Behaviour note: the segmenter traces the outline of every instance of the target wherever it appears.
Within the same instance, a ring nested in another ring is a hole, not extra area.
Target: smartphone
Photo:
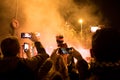
[[[31,34],[29,33],[21,33],[21,38],[31,38]]]
[[[69,53],[66,48],[61,48],[62,53],[64,54],[68,54]]]
[[[30,50],[29,49],[29,43],[26,43],[25,41],[24,46],[24,51]]]

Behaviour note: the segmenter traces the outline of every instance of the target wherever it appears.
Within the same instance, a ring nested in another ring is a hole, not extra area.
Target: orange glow
[[[81,23],[82,25],[83,22],[82,18],[81,20],[80,18],[79,23]]]

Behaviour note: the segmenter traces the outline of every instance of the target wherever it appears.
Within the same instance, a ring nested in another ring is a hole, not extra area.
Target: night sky
[[[106,20],[106,17],[109,21],[109,26],[116,28],[119,28],[120,29],[119,23],[120,25],[120,19],[119,21],[120,17],[120,3],[119,5],[120,2],[117,0],[90,0],[91,1],[96,5],[99,7],[99,12],[100,10],[102,14],[105,18]],[[79,5],[83,2],[84,3],[89,2],[89,0],[75,0],[73,1],[77,2],[75,3]],[[103,20],[104,22],[104,17]]]

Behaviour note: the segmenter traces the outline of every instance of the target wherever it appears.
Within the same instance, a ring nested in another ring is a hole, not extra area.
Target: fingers
[[[80,52],[73,48],[72,47],[71,54],[71,55],[77,59],[78,60],[79,60],[83,59]]]
[[[31,33],[31,38],[30,38],[33,42],[37,42],[38,40],[37,35],[36,37],[35,33],[31,32],[30,35]]]

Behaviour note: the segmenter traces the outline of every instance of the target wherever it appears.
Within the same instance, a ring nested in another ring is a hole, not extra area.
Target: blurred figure
[[[51,76],[50,80],[65,80],[62,76],[57,70],[56,72],[53,72],[55,73]]]
[[[62,56],[63,55],[61,55],[57,53],[58,49],[55,49],[52,53],[51,58],[53,62],[54,66],[53,64],[53,71],[56,71],[61,74],[63,79],[65,80],[69,80],[68,70],[65,62]]]
[[[64,79],[62,75],[59,71],[55,70],[54,64],[52,60],[50,59],[52,58],[48,58],[39,69],[38,76],[38,80],[67,80],[65,79]]]
[[[52,67],[53,63],[49,57],[43,64],[42,67],[41,65],[38,71],[38,72],[37,76],[38,75],[37,79],[40,80],[50,80],[49,76],[48,75],[50,74],[48,74]]]
[[[95,59],[93,60],[95,61],[91,62],[90,71],[90,76],[88,80],[120,80],[120,52],[119,54],[120,50],[120,34],[117,30],[110,28],[102,28],[104,29],[97,30],[96,33],[95,32],[92,38],[92,47],[90,51],[91,51],[91,56]]]
[[[63,35],[58,35],[56,36],[56,40],[58,47],[58,48],[53,51],[51,57],[51,58],[53,61],[55,65],[55,69],[61,73],[64,77],[65,77],[66,75],[67,79],[74,80],[80,80],[78,79],[84,80],[83,77],[84,75],[85,77],[85,72],[83,75],[82,73],[87,70],[88,70],[88,66],[87,62],[83,59],[80,53],[72,47],[69,48],[66,43],[64,43]],[[77,64],[75,63],[74,58],[78,59],[77,60]],[[67,80],[65,78],[63,79]],[[84,64],[83,62],[84,60]]]
[[[72,47],[72,50],[71,50],[69,55],[67,59],[68,61],[67,60],[68,64],[68,68],[69,74],[71,80],[85,80],[86,78],[87,76],[88,78],[88,70],[89,66],[88,68],[88,63],[84,60],[80,53],[81,52],[79,52],[75,49]],[[74,61],[74,57],[77,61],[77,62]]]
[[[16,55],[18,55],[20,51],[20,45],[19,41],[16,37],[12,36],[9,37],[4,39],[1,43],[1,49],[3,56],[4,57],[0,58],[0,80],[35,80],[36,78],[35,74],[33,73],[36,72],[38,69],[45,61],[49,56],[46,52],[44,48],[41,43],[40,43],[35,35],[36,34],[31,33],[32,37],[30,38],[34,43],[38,51],[38,55],[35,56],[30,58],[20,58]]]

